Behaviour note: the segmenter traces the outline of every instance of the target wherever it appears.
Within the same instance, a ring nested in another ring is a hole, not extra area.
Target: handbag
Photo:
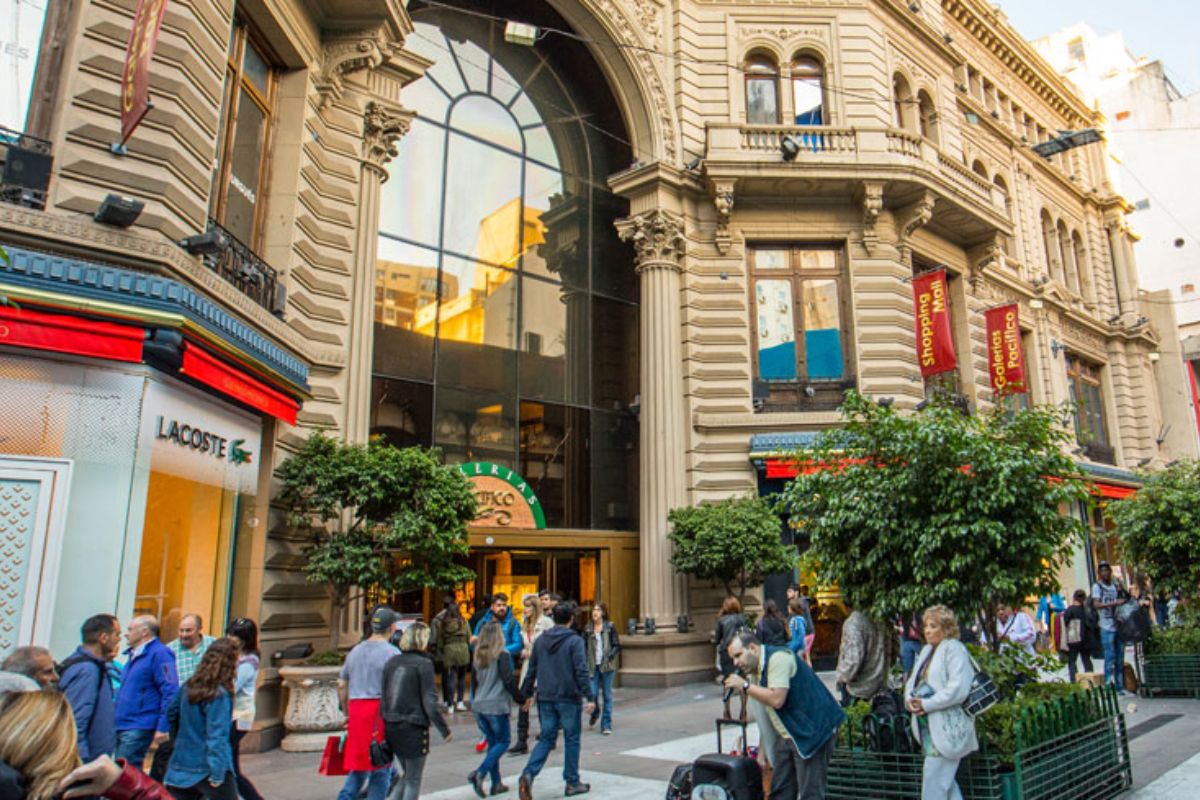
[[[376,718],[376,724],[372,732],[372,737],[369,749],[369,756],[372,766],[376,768],[382,768],[391,765],[393,761],[393,753],[390,746],[385,739],[382,740],[378,738],[379,730],[379,724],[382,720],[381,709]]]
[[[994,681],[989,674],[980,669],[972,657],[971,662],[974,672],[969,692],[961,707],[972,718],[979,716],[994,706],[1000,700],[1000,692]]]
[[[350,772],[345,768],[342,747],[344,740],[343,735],[332,735],[327,740],[319,765],[318,774],[329,776],[344,776]]]

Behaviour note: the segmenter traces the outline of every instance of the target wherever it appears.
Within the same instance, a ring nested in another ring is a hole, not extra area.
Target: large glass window
[[[840,400],[840,392],[852,382],[849,367],[849,342],[851,338],[842,251],[839,247],[803,245],[798,247],[757,246],[750,249],[749,257],[754,319],[754,350],[757,381],[766,385],[774,404],[813,408]],[[793,384],[792,389],[777,384]]]
[[[1114,463],[1115,454],[1109,440],[1105,418],[1104,405],[1100,366],[1069,353],[1066,357],[1068,383],[1071,401],[1076,406],[1075,421],[1076,440],[1091,460]]]
[[[820,61],[810,56],[801,56],[794,60],[791,67],[791,76],[795,125],[822,125],[826,122],[823,109],[824,103],[824,92],[823,85],[824,71]]]
[[[234,25],[226,66],[226,78],[218,143],[218,154],[214,170],[210,212],[214,219],[240,241],[253,249],[258,248],[265,205],[262,198],[266,180],[270,137],[273,121],[275,85],[275,72],[263,52],[254,41],[246,24],[239,20]]]
[[[517,469],[536,489],[552,526],[582,527],[636,524],[636,482],[605,489],[603,515],[596,515],[591,476],[614,459],[592,445],[598,409],[617,418],[621,443],[636,442],[636,417],[631,411],[638,394],[638,297],[632,250],[617,237],[613,221],[628,214],[628,203],[608,191],[606,178],[633,162],[619,110],[598,67],[569,42],[546,39],[533,49],[505,43],[503,25],[437,8],[414,10],[415,29],[406,46],[434,62],[423,78],[405,89],[405,103],[418,112],[410,131],[401,141],[382,192],[375,300],[374,415],[372,429],[395,443],[431,443],[442,449],[447,462],[490,461]],[[522,19],[552,27],[568,27],[544,4],[519,3]]]

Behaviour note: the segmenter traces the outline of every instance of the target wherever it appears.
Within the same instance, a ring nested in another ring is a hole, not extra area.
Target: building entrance
[[[547,588],[563,597],[589,607],[597,601],[597,588],[600,576],[600,551],[593,549],[521,550],[482,549],[473,551],[473,568],[477,574],[476,587],[477,596],[490,595],[500,592],[507,594],[512,605],[519,609],[525,595],[536,594],[543,588]]]

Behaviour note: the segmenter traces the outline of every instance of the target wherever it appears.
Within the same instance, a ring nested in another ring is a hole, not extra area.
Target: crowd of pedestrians
[[[121,651],[121,626],[115,615],[100,613],[85,620],[80,629],[80,645],[58,665],[45,647],[19,646],[0,667],[0,800],[45,800],[81,797],[103,797],[118,800],[157,800],[193,798],[260,800],[261,796],[239,769],[238,747],[254,720],[258,666],[257,627],[251,619],[232,620],[224,637],[204,636],[201,616],[187,613],[180,621],[178,638],[163,644],[157,618],[137,615],[125,629],[125,649]],[[150,774],[143,773],[152,756]]]

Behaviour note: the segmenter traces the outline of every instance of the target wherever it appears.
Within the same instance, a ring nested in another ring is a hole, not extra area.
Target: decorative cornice
[[[398,153],[396,144],[400,138],[407,134],[416,115],[413,111],[374,100],[367,103],[363,113],[363,157],[364,163],[378,170],[383,181],[387,181],[388,173],[384,168]]]
[[[638,271],[665,266],[681,271],[681,261],[686,249],[685,226],[682,218],[661,209],[653,210],[621,220],[616,223],[620,238],[634,247]]]
[[[374,70],[387,63],[392,56],[402,50],[403,42],[392,40],[387,24],[381,24],[353,31],[340,31],[326,37],[323,42],[320,70],[313,80],[320,99],[319,107],[324,108],[343,96],[345,75],[362,70]]]
[[[346,363],[342,349],[317,346],[243,294],[237,288],[203,265],[199,257],[189,255],[173,243],[133,231],[110,228],[98,225],[85,216],[67,216],[0,203],[0,229],[9,241],[20,241],[36,248],[58,251],[67,256],[93,257],[146,265],[145,269],[164,268],[196,286],[246,320],[258,330],[297,353],[303,352],[313,363],[338,368]]]
[[[231,349],[244,353],[272,373],[277,374],[304,393],[308,392],[308,367],[302,359],[269,341],[257,331],[187,285],[171,279],[141,272],[8,246],[9,263],[0,265],[0,278],[14,286],[89,300],[122,304],[152,311],[177,314],[208,333]]]

